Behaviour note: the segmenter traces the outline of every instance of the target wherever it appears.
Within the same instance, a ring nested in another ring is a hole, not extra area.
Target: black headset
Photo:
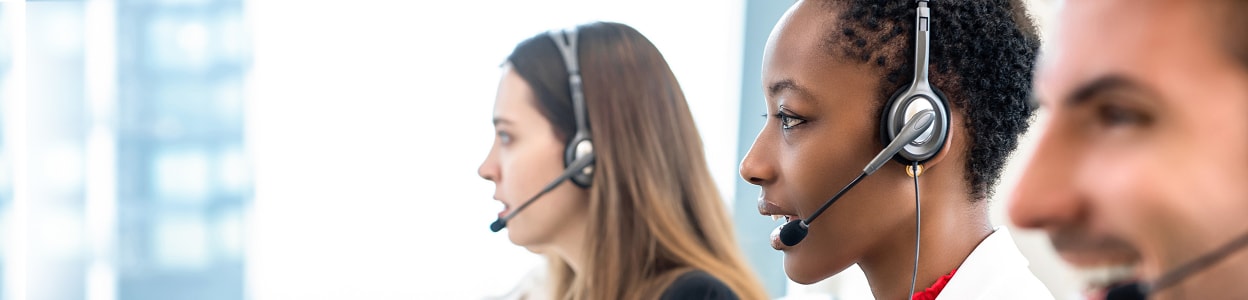
[[[568,74],[569,87],[571,95],[576,123],[576,131],[573,137],[566,147],[565,152],[565,168],[572,167],[576,161],[583,159],[592,159],[594,153],[590,130],[589,130],[582,83],[582,78],[579,71],[577,40],[578,34],[575,26],[568,29],[548,31],[549,35],[558,49],[564,61]],[[593,171],[593,164],[590,165],[573,174],[570,180],[580,187],[589,187],[592,181]]]
[[[930,109],[935,112],[935,119],[932,125],[895,155],[894,159],[904,164],[924,163],[932,158],[942,150],[948,138],[950,114],[946,97],[935,87],[929,83],[929,50],[931,22],[930,10],[926,0],[919,0],[916,12],[914,78],[908,87],[904,87],[897,91],[883,107],[880,119],[880,131],[881,139],[886,145],[896,138],[907,120],[919,112]]]

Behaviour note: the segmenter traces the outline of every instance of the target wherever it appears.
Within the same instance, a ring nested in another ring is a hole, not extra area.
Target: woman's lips
[[[759,201],[758,207],[760,215],[768,216],[772,216],[773,220],[777,220],[781,217],[791,217],[796,216],[796,213],[790,211],[770,201],[760,198]]]
[[[503,209],[497,214],[499,219],[505,218],[504,217],[508,214],[509,214],[511,210],[509,205],[504,201],[501,200],[497,198],[494,199],[498,201],[503,205]]]
[[[760,214],[766,216],[771,216],[774,220],[785,219],[785,224],[795,219],[801,219],[794,213],[789,211],[778,205],[760,197],[758,204]],[[782,224],[778,226],[771,232],[769,237],[771,246],[776,250],[783,251],[789,248],[782,243],[779,238],[780,231]]]

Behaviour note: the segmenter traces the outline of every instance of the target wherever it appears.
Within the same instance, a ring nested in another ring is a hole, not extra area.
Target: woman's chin
[[[787,273],[789,279],[796,283],[804,285],[808,285],[816,283],[821,281],[827,278],[812,277],[802,276],[798,274],[791,273]]]
[[[508,231],[508,238],[513,244],[527,248],[531,251],[537,252],[533,246],[535,245],[532,238],[522,232],[518,232],[514,230],[509,228]]]
[[[796,257],[787,252],[784,259],[785,272],[791,281],[805,285],[813,284],[819,282],[832,276],[847,268],[849,266],[834,269],[823,263],[814,263],[809,259],[804,259]]]

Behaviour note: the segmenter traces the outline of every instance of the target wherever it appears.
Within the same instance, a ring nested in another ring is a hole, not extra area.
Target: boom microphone
[[[892,157],[898,153],[904,146],[912,142],[931,126],[935,118],[935,112],[929,109],[925,109],[912,116],[905,124],[895,139],[888,144],[880,153],[871,160],[857,177],[828,200],[810,216],[804,220],[793,220],[780,226],[779,240],[785,245],[790,247],[798,244],[806,237],[810,223],[814,220],[831,205],[837,201],[842,195],[853,187],[865,177],[875,172]]]
[[[541,196],[557,187],[559,184],[580,172],[591,165],[595,161],[595,157],[592,152],[572,162],[564,171],[561,175],[548,184],[538,193],[524,203],[515,210],[505,216],[498,219],[490,225],[491,232],[497,232],[506,227],[508,221],[518,214],[521,211],[537,200]]]

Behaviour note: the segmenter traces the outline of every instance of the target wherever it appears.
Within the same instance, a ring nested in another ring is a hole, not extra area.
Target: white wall
[[[256,193],[251,221],[248,266],[249,294],[256,299],[336,299],[445,298],[468,299],[506,292],[539,258],[509,243],[504,233],[491,233],[486,229],[501,206],[491,199],[493,185],[477,177],[476,169],[492,142],[491,111],[501,63],[517,42],[545,30],[593,20],[619,21],[634,26],[656,44],[668,60],[684,88],[707,147],[712,173],[726,196],[736,177],[735,154],[740,67],[742,1],[663,1],[643,1],[332,1],[249,1],[248,12],[254,36],[254,68],[249,85],[248,141],[254,156]]]

